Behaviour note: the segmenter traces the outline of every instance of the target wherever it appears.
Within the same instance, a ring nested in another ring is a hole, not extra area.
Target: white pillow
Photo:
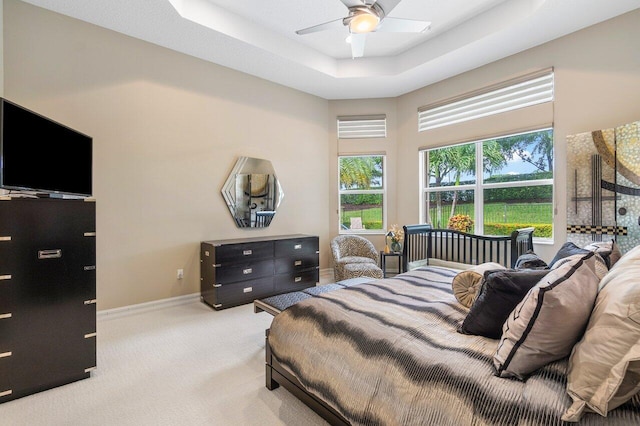
[[[574,402],[561,418],[565,421],[579,421],[585,411],[589,409],[603,416],[609,411],[617,407],[633,397],[640,389],[640,245],[623,256],[602,280],[599,293],[584,336],[572,351],[569,363],[567,390]]]

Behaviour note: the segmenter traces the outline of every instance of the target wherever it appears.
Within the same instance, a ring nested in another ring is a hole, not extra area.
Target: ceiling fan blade
[[[431,22],[397,18],[386,17],[386,18],[382,20],[375,30],[377,32],[385,32],[408,33],[418,33],[426,31],[430,28]]]
[[[301,35],[317,32],[335,29],[339,29],[344,28],[343,18],[339,19],[320,24],[310,27],[296,31],[296,34]]]
[[[365,2],[362,0],[339,0],[348,8],[349,8],[357,6],[363,6]]]
[[[383,9],[385,16],[386,16],[399,4],[401,0],[377,0],[377,4]]]
[[[349,36],[351,37],[351,42],[352,58],[362,57],[364,53],[364,49],[366,40],[366,33],[356,34],[358,33],[353,33]]]

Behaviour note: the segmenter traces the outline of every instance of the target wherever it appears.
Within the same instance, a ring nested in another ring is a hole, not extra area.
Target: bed
[[[408,265],[413,263],[414,269],[394,277],[322,292],[294,303],[275,316],[266,340],[266,386],[270,390],[282,385],[331,424],[524,425],[560,425],[562,413],[572,404],[566,390],[567,359],[552,362],[534,373],[525,381],[496,377],[492,363],[497,341],[484,337],[460,334],[456,331],[468,312],[452,295],[451,281],[460,270],[445,266],[435,266],[435,255],[449,262],[473,263],[499,260],[506,266],[511,266],[515,256],[530,249],[531,232],[516,233],[506,239],[464,235],[454,232],[433,238],[434,233],[443,231],[417,227],[406,227],[404,252]],[[610,412],[607,418],[592,414],[584,415],[580,424],[640,424],[640,399],[637,394],[628,402]],[[459,247],[452,243],[459,236],[466,242]]]

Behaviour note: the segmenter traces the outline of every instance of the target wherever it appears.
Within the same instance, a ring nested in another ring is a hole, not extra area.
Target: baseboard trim
[[[97,311],[97,320],[101,321],[119,318],[165,308],[173,307],[195,302],[200,300],[200,293],[192,293],[192,294],[157,300],[138,304],[130,305],[122,307]]]
[[[319,276],[320,284],[334,283],[335,281],[334,276],[334,272],[332,268],[324,268],[326,269],[321,269],[319,272]]]
[[[163,299],[111,309],[97,311],[97,319],[101,321],[119,318],[127,316],[134,315],[150,311],[182,305],[195,302],[200,300],[200,293],[192,293],[192,294]],[[335,283],[334,276],[333,268],[326,268],[319,271],[320,284]]]

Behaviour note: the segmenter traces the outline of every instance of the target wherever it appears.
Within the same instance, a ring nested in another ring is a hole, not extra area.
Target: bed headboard
[[[432,258],[468,264],[478,264],[486,262],[494,262],[499,263],[509,268],[513,268],[518,257],[527,251],[533,249],[533,234],[535,227],[514,230],[510,236],[486,236],[476,235],[449,229],[433,229],[429,224],[404,225],[403,266],[406,272],[410,262]]]

